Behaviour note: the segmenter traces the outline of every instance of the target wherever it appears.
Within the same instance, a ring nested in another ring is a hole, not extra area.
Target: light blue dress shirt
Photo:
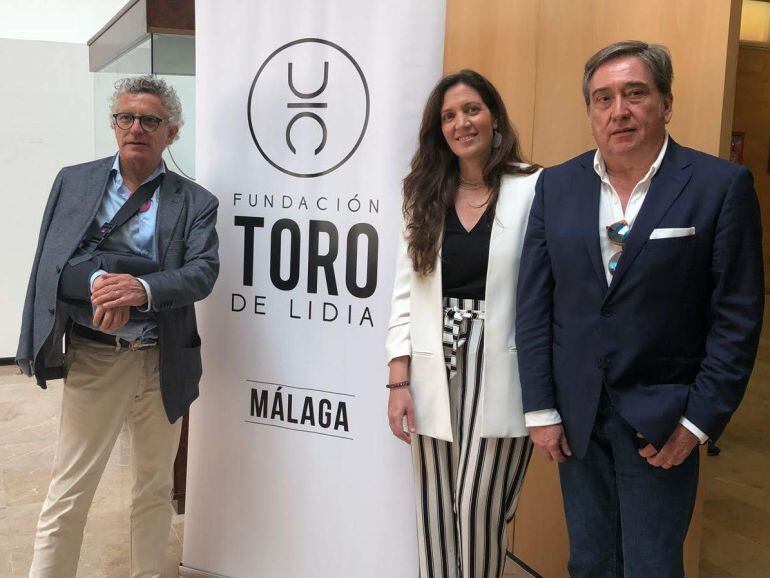
[[[118,229],[100,246],[100,250],[108,250],[124,253],[128,252],[157,261],[158,250],[157,245],[156,228],[160,186],[154,192],[150,200],[150,206],[147,211],[139,212]],[[109,177],[106,189],[94,221],[99,226],[111,220],[132,193],[125,185],[120,169],[119,155],[116,155]],[[143,341],[158,340],[157,321],[151,319],[130,320],[120,329],[112,334],[129,341],[139,339]],[[70,306],[70,315],[76,323],[97,330],[92,324],[93,312],[90,306],[74,306]],[[162,159],[159,165],[140,185],[150,181],[167,170]],[[151,293],[149,285],[139,278],[147,293],[148,301],[141,311],[151,310]],[[97,277],[106,271],[95,271],[91,278],[91,287]]]

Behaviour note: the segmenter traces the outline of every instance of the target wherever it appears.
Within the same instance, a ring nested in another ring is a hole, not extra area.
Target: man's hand
[[[529,429],[530,437],[533,443],[546,457],[550,461],[565,462],[572,454],[562,424],[530,427]]]
[[[114,274],[106,273],[98,277],[93,284],[91,296],[92,304],[108,310],[121,307],[142,306],[147,302],[147,294],[143,285],[134,276],[127,274]]]
[[[111,309],[107,309],[103,306],[96,306],[94,312],[93,321],[93,325],[103,332],[114,332],[120,329],[128,322],[130,315],[130,306],[116,307]]]
[[[655,467],[661,467],[665,469],[680,465],[690,454],[695,447],[699,444],[699,439],[683,425],[679,424],[669,438],[663,447],[659,452],[650,444],[639,450],[639,455],[647,460],[649,464]]]

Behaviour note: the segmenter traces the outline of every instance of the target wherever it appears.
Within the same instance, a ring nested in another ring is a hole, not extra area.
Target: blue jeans
[[[699,455],[697,447],[683,463],[668,470],[652,467],[638,454],[636,432],[613,408],[607,395],[603,392],[587,453],[583,459],[570,458],[559,467],[570,545],[569,573],[574,578],[684,578],[683,546],[694,507],[698,481]]]

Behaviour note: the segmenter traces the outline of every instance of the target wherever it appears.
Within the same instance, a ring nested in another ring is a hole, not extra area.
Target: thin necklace
[[[460,174],[459,181],[459,187],[468,190],[476,190],[482,188],[485,184],[483,180],[478,181],[474,181],[466,179]]]

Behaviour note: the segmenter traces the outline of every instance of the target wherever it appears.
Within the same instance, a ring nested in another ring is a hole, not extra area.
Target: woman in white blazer
[[[515,296],[521,250],[539,167],[524,164],[517,137],[500,96],[490,82],[474,71],[464,70],[441,79],[428,98],[410,173],[404,181],[404,232],[400,245],[387,342],[389,365],[389,423],[395,436],[412,445],[415,481],[421,578],[500,578],[505,562],[505,525],[512,517],[532,448],[524,425],[515,341]]]

